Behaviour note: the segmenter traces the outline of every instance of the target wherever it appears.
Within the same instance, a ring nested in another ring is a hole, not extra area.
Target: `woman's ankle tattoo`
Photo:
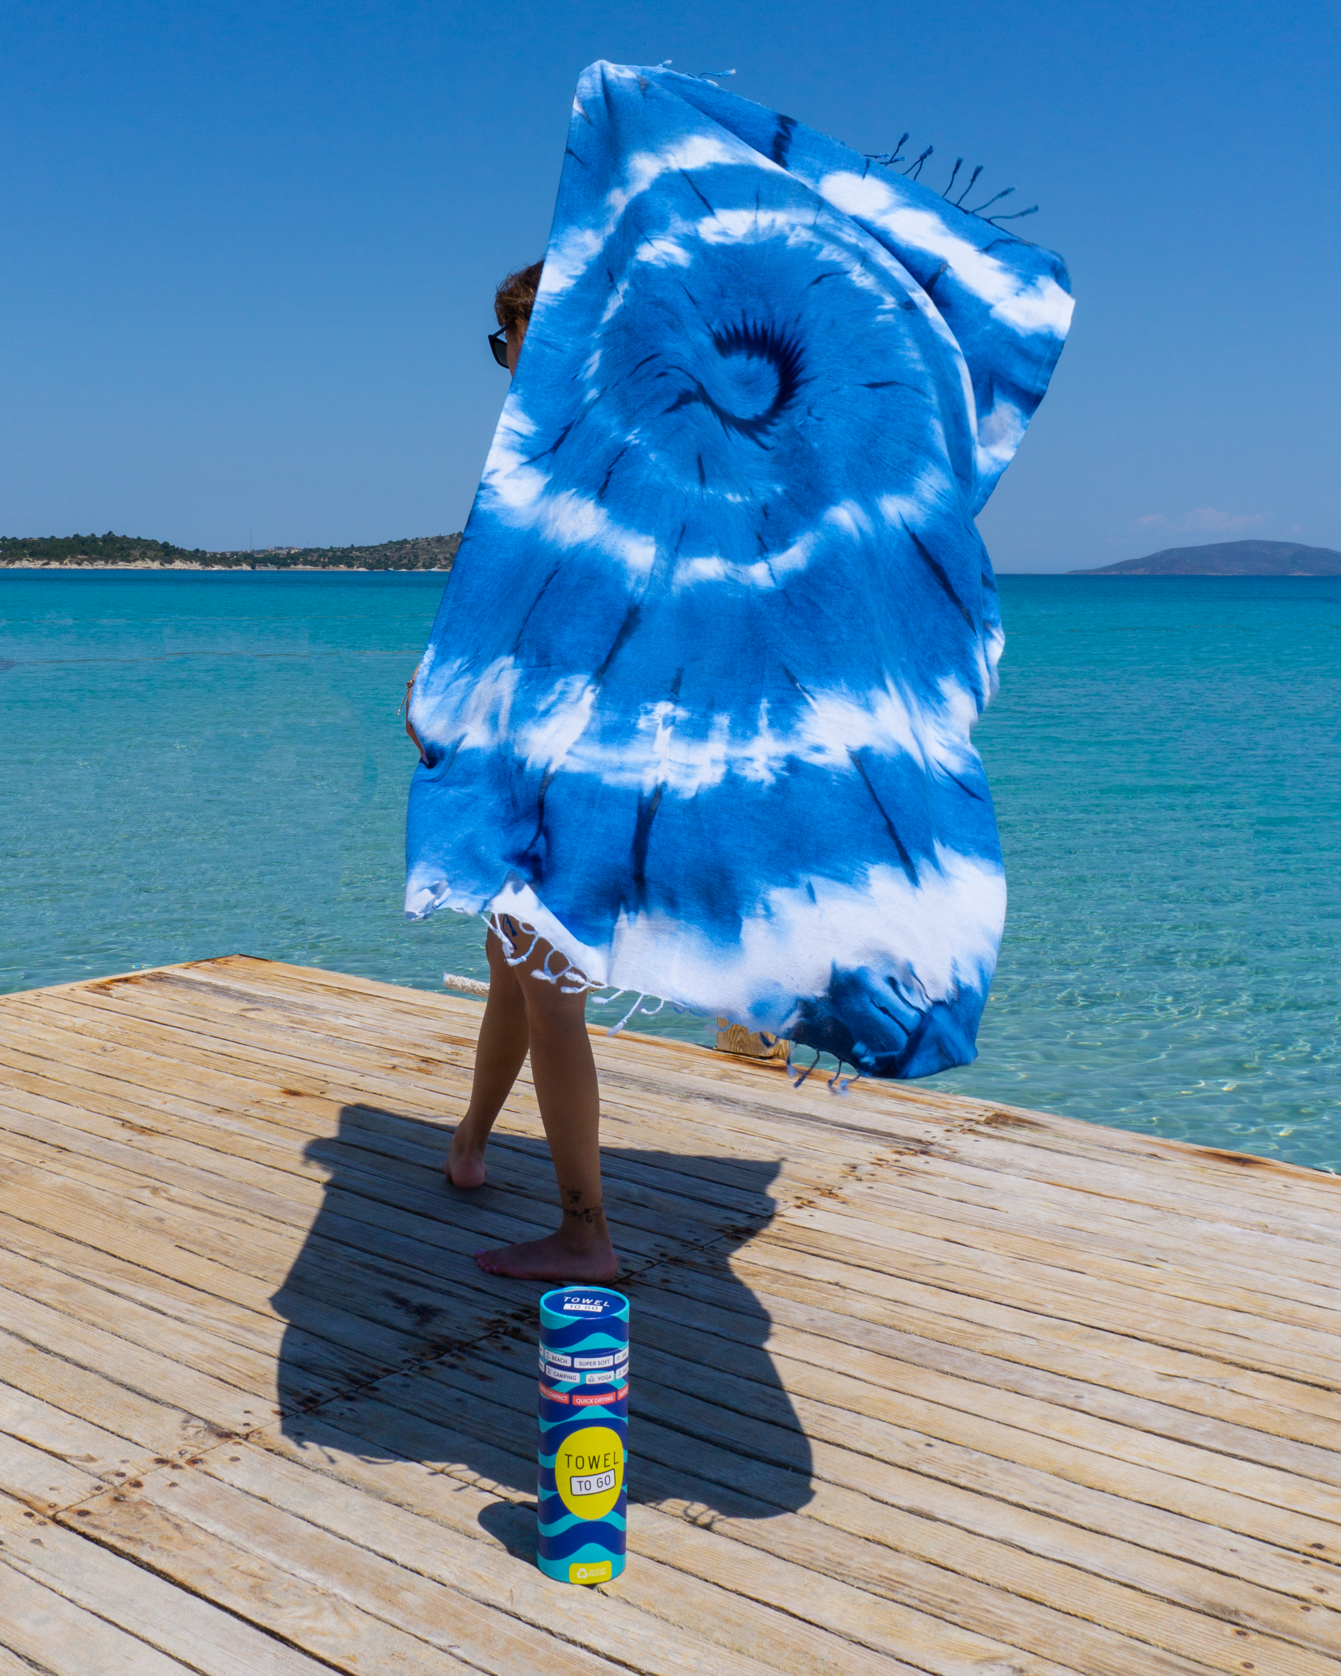
[[[578,1208],[573,1206],[564,1207],[564,1214],[566,1218],[572,1218],[589,1225],[593,1224],[598,1218],[603,1217],[603,1203],[592,1206]]]

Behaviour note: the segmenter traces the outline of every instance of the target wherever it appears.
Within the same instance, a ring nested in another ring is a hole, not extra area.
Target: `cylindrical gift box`
[[[546,1576],[569,1583],[594,1584],[609,1581],[624,1570],[629,1347],[628,1340],[629,1304],[625,1296],[605,1288],[572,1286],[546,1292],[540,1300],[538,1494],[538,1564]]]

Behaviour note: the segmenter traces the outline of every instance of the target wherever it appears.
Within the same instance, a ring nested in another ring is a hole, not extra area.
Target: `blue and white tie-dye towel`
[[[409,797],[407,912],[418,918],[442,907],[513,915],[551,943],[592,983],[643,992],[828,1051],[876,1076],[914,1077],[970,1061],[1002,931],[1006,887],[991,800],[969,730],[993,691],[1002,638],[992,569],[973,521],[1014,452],[1058,358],[1072,309],[1063,262],[818,133],[692,77],[599,63],[580,79],[543,277],[523,352],[413,694],[411,719],[426,752]]]

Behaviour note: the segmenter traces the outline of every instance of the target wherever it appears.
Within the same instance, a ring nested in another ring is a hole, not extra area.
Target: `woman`
[[[599,1096],[595,1066],[585,1022],[586,989],[573,990],[537,977],[554,957],[551,945],[524,932],[514,918],[500,921],[512,945],[511,954],[492,925],[485,938],[491,984],[477,1045],[470,1104],[454,1135],[444,1169],[448,1180],[459,1189],[476,1189],[488,1178],[484,1156],[490,1133],[529,1051],[535,1089],[558,1183],[562,1215],[559,1229],[545,1238],[474,1254],[482,1270],[515,1278],[599,1283],[615,1277],[617,1263],[603,1209],[599,1151]],[[499,363],[515,374],[542,270],[540,262],[509,275],[495,294],[495,313],[501,330],[488,340]],[[406,731],[418,747],[419,740],[407,716]]]
[[[490,948],[495,978],[470,1114],[453,1142],[452,1179],[483,1180],[482,1145],[528,1042],[567,1214],[551,1239],[486,1256],[502,1272],[550,1279],[609,1272],[614,1260],[600,1215],[595,1092],[578,993],[588,980],[784,1037],[876,1077],[917,1078],[970,1061],[1005,919],[1004,871],[990,794],[969,730],[994,690],[1003,637],[993,576],[974,521],[1017,447],[1061,350],[1072,306],[1063,262],[917,178],[846,147],[779,114],[667,69],[594,64],[579,81],[542,283],[502,292],[503,358],[516,374],[415,686],[412,718],[426,756],[410,787],[406,912],[484,912],[510,943]]]

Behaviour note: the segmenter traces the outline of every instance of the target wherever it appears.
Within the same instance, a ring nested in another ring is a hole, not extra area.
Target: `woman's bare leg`
[[[596,1070],[585,1023],[586,992],[570,993],[534,974],[550,950],[540,942],[530,959],[512,971],[518,974],[526,1015],[533,1080],[558,1182],[561,1210],[560,1228],[544,1238],[475,1254],[478,1264],[489,1272],[523,1279],[600,1282],[613,1278],[618,1266],[604,1215],[599,1152],[599,1094]]]
[[[449,1181],[458,1188],[477,1188],[488,1177],[483,1155],[491,1130],[527,1055],[529,1038],[526,1006],[517,969],[508,966],[499,936],[490,928],[485,942],[490,971],[489,994],[478,1038],[470,1100],[466,1114],[455,1131],[444,1170]]]

